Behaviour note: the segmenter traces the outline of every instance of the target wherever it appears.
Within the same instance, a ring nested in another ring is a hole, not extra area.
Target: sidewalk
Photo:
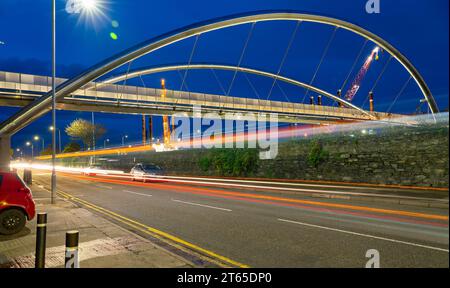
[[[55,205],[50,205],[49,193],[36,185],[33,185],[32,189],[37,212],[48,212],[46,263],[46,268],[62,268],[64,264],[65,232],[77,229],[80,233],[80,267],[85,268],[182,268],[195,267],[192,263],[164,249],[137,235],[130,232],[103,218],[60,198]],[[18,234],[10,236],[0,235],[0,268],[33,268],[36,236],[36,217]]]

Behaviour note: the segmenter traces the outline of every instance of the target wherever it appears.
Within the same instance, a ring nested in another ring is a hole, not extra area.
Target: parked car
[[[163,176],[163,170],[158,165],[152,164],[145,164],[139,163],[134,166],[131,170],[130,174],[132,175],[132,181],[141,180],[145,182],[149,180],[145,178],[147,177],[156,176]]]
[[[23,181],[16,173],[8,172],[0,172],[0,234],[11,235],[20,232],[24,227],[27,220],[30,221],[35,217],[35,203],[32,197],[31,191]]]

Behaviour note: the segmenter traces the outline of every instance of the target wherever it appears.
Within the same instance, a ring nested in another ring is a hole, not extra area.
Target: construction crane
[[[349,89],[346,94],[345,97],[348,101],[352,101],[358,91],[365,76],[374,60],[378,60],[379,58],[380,47],[375,47],[367,58],[365,62],[359,71],[357,75],[353,81],[350,88]]]
[[[163,118],[163,140],[165,148],[170,146],[170,133],[169,119],[167,115],[164,115]],[[165,79],[161,79],[162,92],[162,96],[161,98],[164,102],[166,98],[166,90]]]

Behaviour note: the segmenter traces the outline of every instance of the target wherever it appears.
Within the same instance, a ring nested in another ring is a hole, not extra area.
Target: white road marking
[[[112,191],[113,187],[109,186],[99,185],[95,185],[98,187],[107,189],[111,189]]]
[[[203,207],[208,208],[219,210],[230,212],[232,212],[232,210],[218,207],[206,205],[191,202],[187,202],[179,200],[172,199],[172,201],[186,204],[195,206],[199,206]]]
[[[348,234],[353,235],[380,240],[396,243],[408,245],[418,247],[445,252],[449,253],[449,250],[447,249],[440,248],[431,246],[423,245],[410,242],[403,241],[387,238],[372,235],[354,232],[329,227],[316,225],[300,222],[290,220],[282,219],[277,219],[280,221],[295,224],[311,227],[316,228]]]
[[[133,194],[143,196],[150,197],[153,195],[147,194],[139,193],[127,190],[122,190],[123,192]]]
[[[132,236],[123,236],[125,237],[111,238],[102,238],[80,243],[79,248],[79,258],[80,262],[99,257],[112,256],[112,255],[125,254],[130,251],[125,247],[129,243],[136,243],[137,239]],[[47,268],[60,267],[64,265],[65,249],[65,245],[52,247],[46,249],[46,256],[47,260],[45,265]],[[13,267],[20,268],[30,268],[34,267],[34,262],[35,258],[34,253],[16,257],[12,261]]]
[[[286,186],[295,186],[318,187],[329,188],[352,189],[375,189],[370,187],[348,186],[325,185],[317,184],[284,183],[278,182],[257,181],[247,180],[235,180],[227,179],[205,178],[191,177],[169,176],[146,176],[145,179],[150,181],[153,180],[161,180],[167,182],[193,184],[204,184],[217,186],[241,188],[264,189],[282,191],[303,192],[315,194],[336,195],[342,195],[390,198],[401,200],[424,200],[447,203],[448,199],[438,199],[419,197],[397,195],[391,195],[375,193],[367,193],[343,191],[335,191],[316,189],[311,189],[287,187],[265,186],[268,184]],[[115,178],[123,178],[130,179],[130,174],[116,175],[109,174],[108,177]],[[246,185],[241,183],[260,184],[266,184],[266,185]],[[239,182],[239,184],[234,184],[231,182]]]

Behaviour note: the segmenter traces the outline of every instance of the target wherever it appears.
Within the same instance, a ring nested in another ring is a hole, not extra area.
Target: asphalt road
[[[232,260],[254,267],[365,267],[367,261],[366,254],[368,250],[375,249],[380,253],[380,267],[449,267],[449,244],[448,209],[431,208],[338,199],[324,199],[264,189],[252,188],[201,186],[185,183],[145,183],[122,179],[110,179],[106,177],[59,174],[58,179],[58,190],[133,220],[170,234]],[[49,173],[37,172],[33,175],[35,183],[48,187],[50,180]],[[364,192],[365,188],[331,188],[318,186],[307,189]]]

